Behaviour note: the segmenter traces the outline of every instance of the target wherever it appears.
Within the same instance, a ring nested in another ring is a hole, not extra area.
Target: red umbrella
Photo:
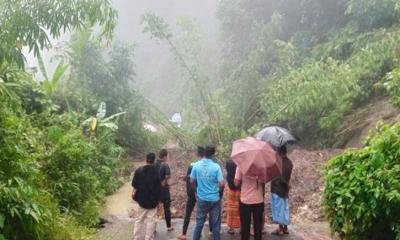
[[[257,177],[260,182],[266,183],[272,180],[277,177],[281,176],[282,166],[282,161],[278,154],[271,146],[271,145],[263,141],[257,140],[251,137],[246,138],[238,140],[233,143],[233,145],[231,157],[237,166],[244,175]]]

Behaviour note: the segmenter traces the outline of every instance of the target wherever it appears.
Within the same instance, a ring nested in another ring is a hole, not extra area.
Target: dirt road
[[[292,178],[292,184],[293,190],[290,197],[293,225],[291,228],[292,234],[283,239],[301,240],[324,240],[331,239],[329,232],[329,228],[323,217],[320,204],[323,186],[323,181],[321,177],[321,171],[326,161],[335,155],[341,152],[341,150],[307,151],[298,149],[292,152],[290,156],[294,162],[295,168]],[[133,219],[129,217],[132,216],[137,208],[136,204],[130,198],[132,189],[128,181],[116,192],[112,196],[107,197],[103,215],[108,221],[105,228],[100,229],[95,239],[102,240],[128,240],[132,239],[133,227]],[[171,152],[171,157],[172,161],[169,163],[172,172],[171,187],[172,205],[174,232],[167,232],[165,228],[165,223],[160,219],[157,228],[157,240],[175,239],[180,233],[182,226],[182,220],[186,198],[185,185],[181,178],[186,172],[187,163],[186,158],[187,156],[176,150]],[[222,239],[240,239],[238,235],[232,236],[226,234],[226,227],[224,224],[223,229]],[[192,235],[192,230],[195,220],[193,219],[189,229],[189,235]],[[269,215],[269,200],[267,196],[266,214]],[[271,225],[267,225],[268,232],[272,231],[275,226]],[[268,235],[267,239],[281,239]],[[203,236],[210,236],[206,231]],[[139,162],[136,166],[144,164]]]

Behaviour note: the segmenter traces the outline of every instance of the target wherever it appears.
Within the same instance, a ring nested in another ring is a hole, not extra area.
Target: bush
[[[344,116],[349,113],[354,107],[362,104],[368,99],[381,93],[373,86],[378,82],[389,72],[394,68],[397,58],[396,53],[399,40],[399,30],[377,30],[373,32],[357,35],[352,34],[339,37],[328,44],[322,44],[315,49],[314,56],[306,61],[301,67],[291,70],[285,75],[281,77],[274,77],[265,80],[265,92],[262,99],[261,105],[264,111],[267,124],[279,124],[287,126],[291,129],[301,138],[308,139],[310,132],[324,140],[323,144],[327,144],[332,134],[342,122]],[[392,92],[397,91],[396,82],[392,80]],[[343,53],[343,48],[352,52],[348,55]]]
[[[359,239],[400,239],[400,143],[399,139],[400,133],[400,122],[392,126],[384,125],[380,126],[378,131],[370,136],[367,140],[365,148],[358,150],[351,150],[329,161],[325,171],[326,187],[324,193],[324,205],[326,214],[329,220],[332,231],[338,233],[342,238],[358,240]]]
[[[49,195],[33,187],[25,181],[17,177],[15,177],[4,184],[0,184],[0,230],[5,237],[12,239],[38,239],[46,232],[47,224],[51,218],[51,213],[47,208],[47,206],[41,203],[39,199],[46,199]]]
[[[392,102],[395,106],[400,107],[400,70],[398,67],[396,70],[395,68],[392,72],[388,73],[384,80],[383,85],[383,86],[390,95],[392,99]]]
[[[53,127],[49,128],[47,137],[49,153],[43,166],[43,171],[46,175],[47,186],[58,201],[62,212],[69,213],[77,217],[80,222],[88,226],[97,223],[99,215],[100,203],[102,199],[106,194],[114,191],[120,184],[114,175],[118,165],[118,157],[122,149],[114,143],[115,137],[113,132],[106,128],[99,128],[96,133],[91,133],[89,137],[82,134],[82,130],[74,125],[68,115],[62,115],[52,121]]]
[[[364,31],[373,28],[385,27],[389,26],[398,21],[399,13],[395,8],[396,4],[396,0],[350,0],[346,12],[350,17],[353,22],[359,29]]]

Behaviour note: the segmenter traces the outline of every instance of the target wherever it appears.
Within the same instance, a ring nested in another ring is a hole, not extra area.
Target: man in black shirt
[[[138,215],[135,221],[134,230],[134,240],[150,240],[154,239],[154,234],[156,227],[157,207],[161,199],[161,182],[158,170],[154,164],[155,160],[155,153],[149,153],[146,157],[146,165],[137,169],[134,174],[132,182],[132,186],[134,189],[132,195],[133,200],[137,202],[139,206]],[[146,229],[145,237],[141,236],[140,233],[142,228]]]
[[[279,154],[282,159],[282,173],[280,177],[276,179],[271,182],[271,190],[272,200],[271,204],[273,221],[279,225],[279,228],[272,234],[279,235],[289,234],[288,227],[290,218],[289,215],[289,205],[288,201],[290,186],[290,182],[293,166],[292,161],[288,158],[286,146],[283,146],[278,149]]]
[[[156,164],[159,171],[159,173],[161,181],[162,188],[161,189],[161,200],[163,204],[165,219],[168,231],[172,231],[173,229],[171,225],[171,212],[170,208],[171,204],[171,199],[170,194],[169,183],[168,181],[171,175],[171,172],[169,167],[167,163],[166,162],[168,158],[168,152],[166,149],[162,149],[159,153],[159,159]]]

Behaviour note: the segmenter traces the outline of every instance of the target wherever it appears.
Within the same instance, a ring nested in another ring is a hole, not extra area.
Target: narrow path
[[[129,217],[129,213],[138,207],[130,198],[131,190],[130,182],[127,182],[114,194],[110,196],[106,199],[106,205],[103,213],[108,222],[103,229],[100,229],[94,239],[99,240],[133,240],[133,219]],[[329,228],[326,223],[322,222],[316,223],[305,223],[300,226],[300,225],[291,226],[291,234],[284,237],[279,237],[268,234],[262,239],[267,239],[276,240],[280,239],[293,240],[328,240],[332,239],[329,235]],[[156,240],[165,240],[176,239],[179,235],[182,228],[183,219],[174,219],[173,222],[174,231],[168,232],[166,229],[164,221],[160,220],[158,221],[157,228]],[[240,240],[240,237],[238,233],[232,236],[226,233],[228,227],[223,223],[221,238],[223,240]],[[211,239],[211,237],[207,230],[207,226],[204,227],[203,239]],[[188,236],[192,236],[195,220],[192,221],[189,227]],[[267,232],[272,232],[275,226],[271,225],[267,225]]]
[[[123,219],[127,219],[129,218],[129,214],[134,206],[134,201],[128,196],[131,196],[132,190],[131,183],[127,182],[118,190],[113,195],[109,196],[106,198],[105,207],[102,214],[104,217],[111,216],[117,217]]]
[[[117,191],[112,195],[106,198],[105,207],[103,211],[103,216],[108,222],[103,229],[100,229],[94,239],[99,240],[133,240],[133,220],[129,215],[134,215],[135,209],[137,209],[136,203],[130,198],[132,190],[129,180]],[[185,158],[179,150],[175,149],[175,151],[170,151],[173,159],[170,165],[174,173],[172,181],[174,183],[172,191],[174,198],[173,210],[174,214],[173,225],[176,231],[170,232],[166,231],[165,222],[161,220],[158,221],[157,228],[156,240],[163,240],[176,239],[180,234],[182,227],[182,214],[185,208],[184,204],[186,196],[183,182],[181,181],[179,176],[186,173],[184,163]],[[301,214],[297,217],[293,215],[293,219],[297,219],[295,225],[291,227],[291,232],[290,236],[278,237],[267,234],[263,239],[311,240],[327,240],[332,239],[329,234],[329,225],[325,222],[305,222],[305,218]],[[223,224],[221,240],[239,240],[240,236],[237,234],[233,236],[226,234],[227,227]],[[294,174],[294,178],[299,175],[301,182],[314,183],[317,181],[304,176],[313,174]],[[191,239],[195,222],[196,220],[192,219],[188,233],[189,239]],[[302,168],[302,161],[300,157],[296,157],[297,162],[302,173],[306,172]],[[211,239],[209,233],[205,230],[209,228],[205,226],[203,235],[203,239]],[[271,225],[267,225],[267,231],[272,232],[276,226]],[[311,157],[307,155],[301,154],[309,162]],[[136,167],[145,163],[143,162],[137,162]],[[305,192],[297,195],[307,195]],[[301,189],[307,189],[303,186],[300,186]],[[299,218],[303,220],[298,221]],[[322,154],[316,154],[319,156]]]

